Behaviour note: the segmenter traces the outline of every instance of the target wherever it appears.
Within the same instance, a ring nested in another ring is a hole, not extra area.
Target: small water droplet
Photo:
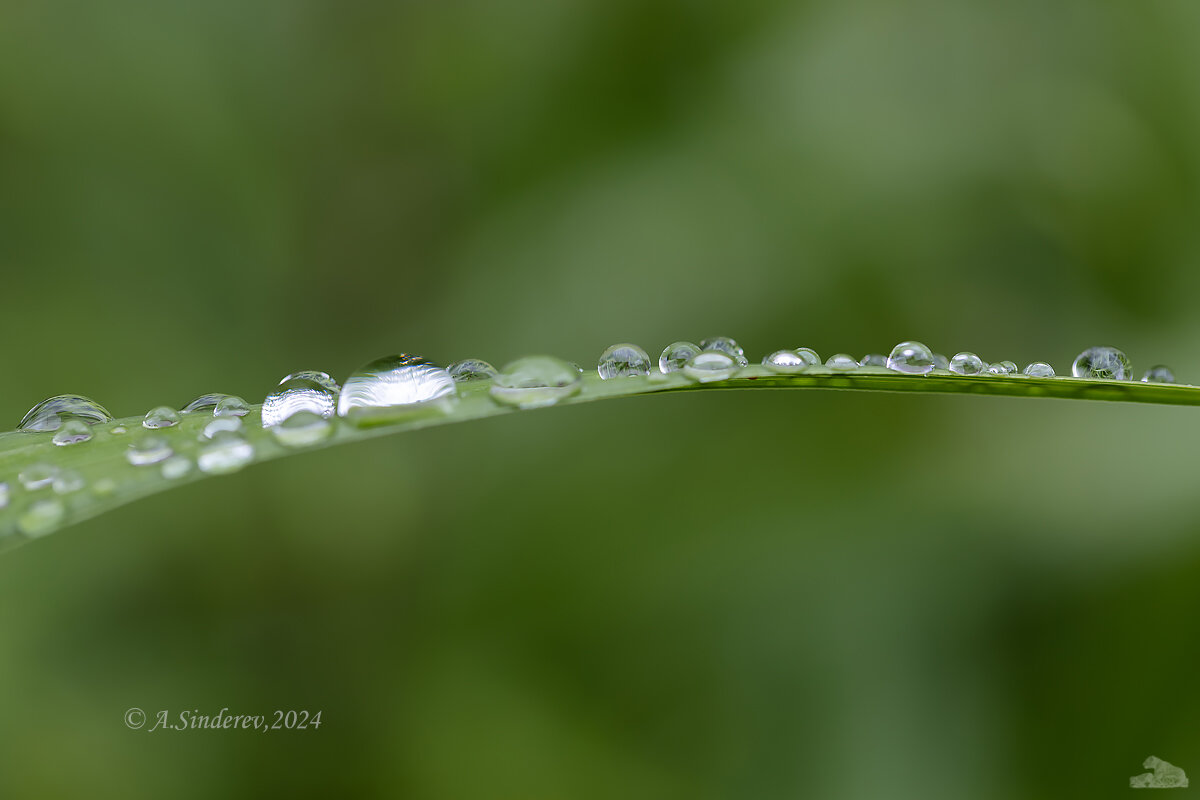
[[[302,410],[297,412],[270,429],[278,442],[286,447],[303,447],[312,445],[326,438],[333,433],[333,426],[330,420],[316,413]]]
[[[744,355],[743,348],[733,339],[729,337],[719,336],[705,339],[700,342],[700,347],[701,351],[713,351],[722,352],[732,357],[738,366],[747,366],[748,361]]]
[[[230,431],[223,431],[218,433],[208,445],[202,450],[197,458],[197,465],[201,471],[207,474],[228,474],[239,470],[251,462],[254,456],[253,447],[240,434]]]
[[[960,352],[951,358],[948,369],[954,373],[964,375],[975,375],[979,374],[985,370],[986,366],[982,359],[974,353],[968,352]]]
[[[18,480],[26,490],[34,491],[51,485],[58,472],[57,468],[49,464],[43,463],[36,463],[19,472]]]
[[[847,371],[857,369],[859,364],[852,356],[842,353],[831,355],[824,365],[834,370]]]
[[[193,467],[192,461],[187,457],[180,455],[175,455],[162,462],[160,470],[163,477],[169,480],[175,480],[180,478],[189,473]]]
[[[191,414],[203,412],[210,412],[215,409],[218,403],[232,395],[221,393],[208,393],[200,396],[184,406],[181,410],[181,414]]]
[[[213,409],[213,415],[216,417],[241,417],[250,413],[250,406],[245,400],[240,397],[234,396],[227,396],[219,401]]]
[[[1010,360],[1003,360],[1003,361],[992,363],[987,368],[987,373],[1000,375],[1009,374],[1015,374],[1018,370],[1017,364]]]
[[[1152,367],[1146,371],[1141,380],[1142,382],[1153,383],[1176,383],[1176,378],[1172,370],[1163,365],[1158,365]]]
[[[682,370],[687,377],[702,383],[724,380],[732,376],[738,368],[738,364],[734,357],[722,351],[706,350],[693,357]]]
[[[53,443],[58,446],[68,446],[83,443],[93,439],[89,424],[77,419],[69,419],[63,421],[60,427],[54,434],[52,438]]]
[[[877,367],[887,367],[887,358],[881,354],[867,354],[859,362],[860,366]]]
[[[200,435],[200,440],[211,440],[218,434],[222,432],[236,432],[241,430],[243,426],[241,418],[237,417],[219,417],[206,424]]]
[[[111,435],[117,436],[124,435],[127,431],[124,425],[117,425],[110,430]]]
[[[694,343],[685,341],[679,341],[668,345],[663,351],[659,359],[659,368],[662,375],[682,370],[691,358],[700,353],[702,349]]]
[[[56,431],[64,420],[75,419],[87,424],[107,423],[113,420],[112,415],[95,401],[83,396],[70,394],[51,397],[37,404],[26,414],[17,427],[20,431],[43,432]]]
[[[344,417],[356,408],[381,408],[412,405],[436,400],[454,394],[454,382],[447,370],[417,356],[404,354],[390,356],[375,360],[358,370],[347,379],[339,399],[338,414]]]
[[[130,443],[126,452],[126,458],[131,465],[140,466],[162,462],[173,454],[173,450],[167,440],[160,436],[148,435]]]
[[[777,351],[763,358],[763,365],[774,372],[785,373],[800,372],[812,365],[809,360],[802,357],[795,351],[786,349]]]
[[[645,376],[649,374],[651,367],[651,360],[648,354],[636,344],[620,343],[611,346],[605,350],[598,361],[597,370],[600,377],[605,380],[619,378]]]
[[[296,413],[304,411],[326,418],[333,416],[336,412],[337,398],[341,388],[324,372],[306,371],[287,376],[280,382],[279,387],[264,400],[261,415],[263,428],[276,426]]]
[[[1055,372],[1052,366],[1045,362],[1032,362],[1025,367],[1022,371],[1025,376],[1044,378],[1055,376]]]
[[[949,360],[945,355],[938,353],[934,353],[932,357],[934,369],[945,370],[949,370]]]
[[[7,507],[10,501],[10,490],[8,482],[0,482],[0,509],[8,508]]]
[[[52,498],[37,500],[29,504],[18,516],[16,522],[18,530],[30,537],[37,537],[48,533],[59,527],[65,516],[65,508],[60,500]]]
[[[1116,348],[1103,346],[1089,348],[1078,355],[1072,365],[1072,376],[1079,378],[1085,378],[1123,380],[1132,380],[1133,375],[1131,362],[1125,354]]]
[[[447,370],[454,382],[468,382],[492,380],[498,371],[489,363],[480,359],[468,358],[450,365]]]
[[[552,356],[528,356],[509,363],[496,376],[490,389],[491,396],[499,402],[524,408],[534,408],[552,405],[579,392],[582,385],[580,372],[577,366]]]
[[[53,490],[58,494],[62,495],[72,493],[83,489],[85,485],[85,480],[83,476],[75,470],[67,469],[61,469],[56,476],[53,482]]]
[[[929,348],[920,342],[907,341],[899,344],[892,350],[887,361],[887,367],[892,370],[912,374],[928,374],[934,367],[933,355]]]
[[[180,420],[180,414],[168,406],[160,406],[148,411],[142,423],[143,427],[153,430],[172,427],[178,424]]]

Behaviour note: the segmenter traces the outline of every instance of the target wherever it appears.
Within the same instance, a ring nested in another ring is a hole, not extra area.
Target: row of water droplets
[[[341,386],[325,372],[305,371],[288,374],[263,401],[260,424],[285,448],[309,447],[333,435],[337,418],[352,419],[377,409],[417,408],[447,411],[454,398],[486,392],[495,403],[522,408],[550,406],[581,391],[583,370],[576,364],[551,356],[531,356],[515,360],[499,371],[483,359],[466,359],[444,368],[415,355],[393,355],[373,361],[355,372]],[[123,426],[104,427],[103,436],[129,436],[124,458],[136,470],[156,469],[166,480],[180,479],[195,470],[212,475],[234,472],[253,461],[256,451],[243,424],[253,407],[240,397],[215,393],[202,395],[178,410],[163,405],[149,410],[141,422],[141,433],[129,434]],[[1017,375],[1052,378],[1056,371],[1046,362],[1033,362],[1020,371],[1013,361],[986,362],[973,353],[961,352],[948,359],[916,341],[900,342],[887,356],[872,353],[857,359],[841,352],[823,360],[809,347],[778,350],[762,358],[762,365],[772,373],[820,373],[875,369],[917,375],[945,372],[963,375]],[[646,350],[625,342],[606,348],[597,363],[597,373],[603,381],[644,376],[653,382],[682,379],[703,383],[729,379],[750,365],[741,346],[730,337],[713,337],[699,342],[677,341],[665,347],[656,368]],[[15,489],[27,493],[23,503],[13,503],[16,529],[31,537],[59,528],[69,510],[63,501],[89,487],[80,472],[37,462],[22,470],[14,482],[0,481],[0,510],[8,508]],[[93,426],[115,422],[113,416],[97,402],[80,395],[61,395],[44,400],[29,411],[18,426],[19,431],[50,434],[54,446],[84,447],[95,438]],[[1124,353],[1112,347],[1094,347],[1081,353],[1072,364],[1072,376],[1097,379],[1133,380],[1132,366]],[[206,418],[194,442],[164,435],[186,417]],[[1143,382],[1175,383],[1172,371],[1159,365],[1143,374]],[[118,488],[113,476],[98,479],[90,489],[98,497],[113,494]]]

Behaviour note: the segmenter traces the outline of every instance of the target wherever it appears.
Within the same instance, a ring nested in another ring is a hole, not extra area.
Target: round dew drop
[[[173,427],[179,424],[180,416],[174,409],[168,406],[159,406],[148,411],[142,422],[144,428],[152,430]]]
[[[881,354],[866,354],[859,362],[860,366],[871,367],[887,367],[887,358]]]
[[[1168,383],[1173,384],[1177,382],[1174,373],[1167,367],[1162,365],[1158,365],[1152,367],[1146,371],[1141,379],[1142,382],[1153,383]]]
[[[65,517],[65,508],[62,502],[57,499],[50,498],[37,500],[29,504],[17,517],[16,524],[19,531],[29,537],[37,537],[51,532],[60,526]]]
[[[934,369],[933,355],[929,348],[920,342],[908,341],[899,344],[892,350],[887,361],[887,367],[892,370],[910,374],[926,374]]]
[[[550,406],[579,392],[582,387],[582,375],[578,367],[561,359],[551,356],[528,356],[509,363],[496,375],[489,390],[493,399],[502,404],[526,408],[533,408]]]
[[[249,404],[242,398],[235,396],[227,396],[218,401],[213,410],[214,417],[241,417],[247,415],[251,410]]]
[[[280,424],[291,416],[302,411],[328,418],[335,414],[340,388],[325,372],[305,371],[289,375],[280,381],[278,388],[267,396],[263,403],[260,422],[265,429]]]
[[[163,477],[169,480],[176,480],[188,474],[193,468],[193,464],[191,460],[185,456],[179,455],[175,455],[163,461],[160,470]]]
[[[812,365],[796,351],[784,349],[774,352],[763,358],[762,364],[773,372],[784,373],[800,372]]]
[[[706,350],[693,357],[684,368],[683,372],[687,377],[702,383],[724,380],[730,378],[738,368],[738,364],[732,356],[722,351]]]
[[[84,477],[75,470],[64,469],[59,471],[54,480],[52,485],[55,493],[61,495],[69,494],[80,490],[84,488],[86,484]]]
[[[232,396],[222,393],[208,393],[200,396],[184,406],[181,410],[181,414],[191,414],[205,412],[211,413],[221,401]]]
[[[110,422],[114,419],[109,412],[92,399],[79,395],[58,395],[42,401],[29,410],[18,425],[16,430],[34,432],[48,432],[58,430],[64,421],[74,419],[90,425]]]
[[[680,341],[668,345],[662,352],[659,359],[659,368],[661,373],[666,374],[682,370],[691,358],[703,351],[698,345],[685,341]]]
[[[270,429],[276,440],[285,447],[303,447],[312,445],[330,436],[334,432],[332,420],[310,411],[301,410],[291,415]]]
[[[1121,351],[1115,348],[1102,346],[1089,348],[1078,355],[1072,365],[1072,376],[1080,378],[1123,380],[1132,380],[1132,365],[1127,356]]]
[[[19,473],[18,480],[27,491],[34,491],[51,485],[58,473],[58,469],[50,464],[42,463],[35,463]]]
[[[126,452],[126,457],[129,463],[134,466],[143,466],[161,462],[173,455],[173,450],[165,438],[153,435],[144,437],[131,443]]]
[[[850,371],[858,368],[859,364],[851,355],[840,353],[829,357],[824,365],[832,369],[842,371]]]
[[[1022,372],[1026,376],[1043,378],[1052,377],[1056,374],[1052,366],[1044,362],[1033,362],[1026,366]]]
[[[387,408],[407,406],[434,401],[454,394],[454,381],[447,370],[415,355],[399,354],[384,357],[369,363],[352,374],[346,381],[339,398],[337,413],[344,417],[356,409]]]
[[[241,430],[243,426],[242,420],[237,417],[218,417],[206,424],[199,437],[200,441],[211,440],[218,434],[222,432],[237,432]]]
[[[701,351],[713,351],[722,352],[730,356],[738,366],[748,366],[748,361],[744,355],[743,348],[733,339],[729,337],[718,336],[702,340],[699,345]]]
[[[938,353],[934,353],[932,357],[935,370],[936,369],[945,370],[949,370],[949,360],[945,355]]]
[[[611,346],[604,351],[598,362],[597,371],[601,379],[606,380],[618,378],[647,376],[651,369],[651,360],[648,354],[636,344],[620,343]]]
[[[488,362],[480,359],[468,358],[450,365],[447,370],[452,379],[457,383],[492,380],[498,371]]]
[[[951,358],[948,369],[954,373],[964,375],[975,375],[979,374],[985,370],[985,365],[982,359],[974,353],[968,352],[960,352]]]
[[[92,433],[88,424],[77,419],[69,419],[62,422],[61,427],[53,434],[52,441],[57,446],[68,446],[86,442],[92,440]]]
[[[231,431],[223,431],[216,434],[212,441],[202,449],[197,458],[197,466],[204,473],[213,475],[226,474],[238,471],[253,460],[254,452],[252,445],[239,434]]]
[[[1018,368],[1014,361],[1006,360],[998,362],[988,365],[987,372],[998,375],[1013,374],[1017,372]]]

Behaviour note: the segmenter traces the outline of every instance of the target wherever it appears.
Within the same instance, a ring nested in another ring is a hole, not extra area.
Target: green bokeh
[[[1151,753],[1200,775],[1200,631],[1200,506],[1195,489],[1200,430],[1195,409],[996,399],[790,392],[661,397],[581,406],[414,433],[265,465],[159,495],[0,558],[0,797],[77,797],[119,787],[124,797],[396,796],[410,798],[1100,797],[1122,793]],[[282,374],[313,367],[341,377],[369,359],[402,349],[444,362],[548,352],[588,365],[611,342],[634,340],[653,352],[675,339],[732,334],[754,358],[784,346],[863,355],[905,339],[1065,370],[1074,354],[1095,343],[1123,346],[1139,369],[1161,362],[1199,383],[1200,5],[1179,0],[1136,3],[748,2],[153,3],[11,0],[0,8],[1,417],[10,425],[45,395],[81,391],[123,416],[219,390],[259,399]],[[323,710],[319,731],[270,733],[128,731],[121,717],[130,708],[217,711]]]

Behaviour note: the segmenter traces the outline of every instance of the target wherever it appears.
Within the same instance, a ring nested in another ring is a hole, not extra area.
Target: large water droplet
[[[140,466],[158,463],[163,461],[170,457],[173,453],[172,447],[164,437],[155,435],[147,435],[131,443],[126,451],[126,458],[131,465]]]
[[[415,355],[401,354],[377,359],[358,370],[347,379],[339,399],[338,414],[344,417],[354,409],[403,406],[432,401],[454,394],[454,382],[447,370]]]
[[[1010,360],[1003,360],[1003,361],[992,363],[987,368],[987,373],[1000,375],[1017,373],[1018,369],[1016,363]]]
[[[27,506],[18,516],[16,521],[17,529],[27,536],[32,537],[44,535],[59,527],[65,517],[65,508],[60,500],[53,498],[35,500]]]
[[[919,342],[907,341],[899,344],[892,350],[887,362],[887,367],[892,370],[912,374],[928,374],[934,367],[933,355],[928,347]]]
[[[702,349],[696,344],[685,341],[680,341],[668,345],[663,351],[659,359],[659,368],[661,373],[665,374],[682,370],[691,358],[700,353]]]
[[[1103,346],[1089,348],[1078,355],[1072,365],[1072,376],[1080,378],[1110,379],[1117,380],[1132,380],[1132,366],[1130,361],[1124,353],[1116,348]]]
[[[250,406],[245,400],[240,397],[234,396],[228,396],[219,400],[213,410],[214,417],[241,417],[250,413]]]
[[[72,419],[78,420],[86,424],[93,424],[110,422],[114,419],[109,412],[93,400],[80,395],[59,395],[45,400],[37,404],[26,414],[17,427],[19,431],[45,432],[57,430],[65,420]]]
[[[606,349],[599,359],[597,369],[599,375],[603,380],[628,377],[645,376],[649,374],[651,367],[651,360],[648,354],[636,344],[621,343],[613,345]]]
[[[738,368],[738,362],[729,354],[722,351],[706,350],[693,357],[683,369],[684,374],[688,377],[699,382],[704,383],[728,379]]]
[[[236,432],[224,431],[217,434],[209,444],[201,450],[197,458],[197,464],[200,470],[208,474],[226,474],[238,471],[253,460],[254,452],[252,445]]]
[[[1146,371],[1141,380],[1148,383],[1176,383],[1176,378],[1173,372],[1167,367],[1162,365],[1158,365],[1152,367]]]
[[[970,352],[960,352],[951,358],[948,369],[954,373],[964,375],[977,375],[985,370],[985,364],[981,358],[975,354]]]
[[[183,407],[180,413],[187,414],[191,414],[203,412],[211,412],[222,400],[234,396],[222,393],[208,393],[200,396]]]
[[[19,473],[18,480],[26,490],[34,491],[51,485],[58,472],[57,468],[49,464],[38,462],[27,467]]]
[[[151,430],[172,427],[178,424],[180,420],[180,414],[170,407],[166,406],[159,406],[149,411],[145,416],[142,423],[143,427]]]
[[[774,372],[783,373],[799,372],[813,365],[794,350],[778,350],[763,358],[763,365]]]
[[[270,429],[278,442],[287,447],[303,447],[312,445],[326,438],[333,433],[333,425],[329,419],[313,412],[302,410],[295,413]]]
[[[713,351],[722,352],[732,357],[738,366],[747,366],[748,361],[744,355],[743,348],[733,339],[729,337],[718,336],[705,339],[701,341],[699,346],[702,351]]]
[[[1032,377],[1046,378],[1055,376],[1055,371],[1051,365],[1045,362],[1034,362],[1027,365],[1022,371],[1024,375]]]
[[[86,442],[93,439],[89,424],[77,419],[69,419],[63,421],[60,427],[54,434],[52,438],[53,443],[58,446],[68,446]]]
[[[877,367],[886,367],[887,363],[887,358],[881,354],[866,354],[859,362],[860,366]]]
[[[326,373],[314,371],[303,371],[286,376],[279,384],[278,388],[265,398],[262,408],[262,427],[272,427],[278,425],[291,416],[302,411],[308,412],[326,418],[333,416],[336,412],[337,398],[340,389],[334,380]]]
[[[551,356],[529,356],[509,363],[496,376],[490,389],[492,397],[503,404],[527,408],[549,406],[580,391],[582,385],[580,371],[575,365]]]
[[[497,371],[491,364],[480,359],[468,358],[450,365],[447,370],[452,379],[459,383],[489,380],[493,379]]]
[[[844,371],[854,370],[858,368],[859,364],[852,356],[842,353],[830,356],[827,360],[825,366],[835,370]]]

